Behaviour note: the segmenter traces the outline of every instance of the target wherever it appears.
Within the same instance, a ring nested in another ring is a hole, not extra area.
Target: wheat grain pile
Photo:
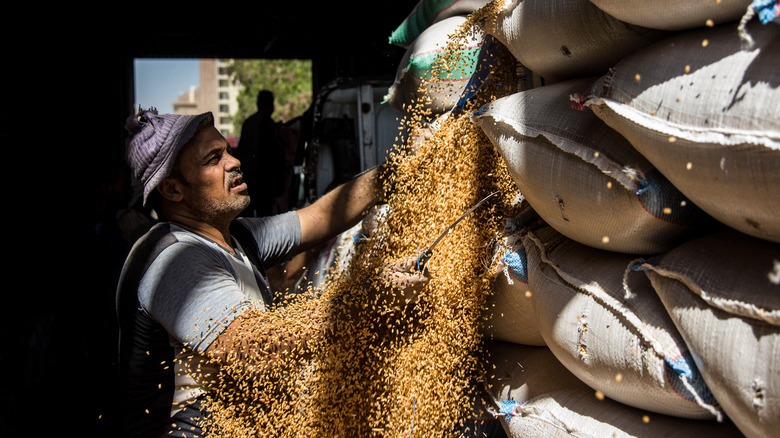
[[[509,55],[496,55],[494,72],[463,113],[439,118],[412,107],[398,128],[413,134],[398,144],[390,159],[395,167],[394,177],[384,183],[393,190],[387,200],[386,214],[376,216],[367,236],[356,245],[345,271],[332,275],[323,288],[307,292],[274,309],[253,311],[251,316],[263,320],[252,339],[253,347],[263,351],[268,333],[293,340],[287,352],[268,351],[269,368],[250,368],[225,364],[218,375],[211,377],[208,407],[213,415],[206,429],[213,436],[236,437],[298,437],[302,436],[343,437],[419,437],[459,436],[476,417],[483,361],[481,324],[491,277],[493,246],[503,230],[504,218],[514,209],[517,190],[494,147],[468,116],[472,110],[498,97],[515,91],[514,62]],[[428,265],[430,277],[416,306],[406,306],[402,300],[389,301],[386,287],[377,274],[384,264],[416,255],[453,221],[482,198],[497,190],[501,193],[457,225],[437,247]],[[453,45],[470,32],[482,32],[496,6],[492,4],[470,16],[461,33],[451,37]],[[457,68],[465,60],[445,59],[435,68],[444,69],[438,75]],[[309,342],[297,342],[305,336]]]

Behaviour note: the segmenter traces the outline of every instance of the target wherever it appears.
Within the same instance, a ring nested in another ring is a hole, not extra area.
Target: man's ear
[[[180,202],[183,196],[180,186],[180,182],[178,180],[171,178],[166,178],[157,186],[157,190],[163,198],[173,202]]]

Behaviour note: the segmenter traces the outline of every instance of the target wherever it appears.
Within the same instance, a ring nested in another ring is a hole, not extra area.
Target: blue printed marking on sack
[[[513,400],[502,400],[500,404],[500,413],[505,415],[506,420],[508,424],[514,415],[515,408],[519,403]]]
[[[700,373],[694,362],[691,354],[687,352],[682,355],[677,357],[664,357],[667,378],[679,394],[689,400],[696,401],[697,396],[701,402],[716,406],[718,403]],[[691,389],[696,392],[696,397],[692,394]]]
[[[767,24],[772,21],[779,16],[780,12],[780,2],[777,0],[754,0],[752,5],[753,9],[757,12],[760,20],[763,24]]]
[[[704,214],[694,203],[689,200],[669,181],[658,171],[654,170],[647,173],[644,179],[639,181],[640,188],[633,191],[635,192],[645,210],[655,217],[661,220],[673,223],[684,224],[690,224],[694,222]]]
[[[493,57],[499,43],[495,38],[490,35],[486,35],[476,58],[476,63],[469,81],[455,106],[451,112],[458,116],[466,104],[482,87],[490,75],[493,71]]]
[[[527,256],[525,251],[519,251],[507,250],[505,255],[500,260],[507,266],[509,274],[512,278],[525,283],[528,283],[527,260]]]

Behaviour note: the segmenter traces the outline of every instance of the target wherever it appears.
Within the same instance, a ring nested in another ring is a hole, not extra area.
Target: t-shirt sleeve
[[[301,235],[300,221],[297,212],[291,211],[282,214],[259,218],[238,218],[237,220],[249,228],[258,246],[259,258],[263,260],[266,268],[274,265],[294,255],[300,245]]]
[[[243,294],[225,263],[222,255],[210,248],[192,243],[180,242],[167,248],[160,254],[142,279],[139,289],[139,300],[142,307],[150,316],[164,326],[170,335],[183,344],[202,353],[233,320],[250,306],[256,305]]]

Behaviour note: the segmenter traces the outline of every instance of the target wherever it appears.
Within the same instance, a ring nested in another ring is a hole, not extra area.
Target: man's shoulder
[[[244,120],[243,125],[244,126],[255,124],[259,123],[261,120],[261,116],[257,113],[253,113]]]
[[[201,252],[209,253],[207,244],[193,233],[166,222],[160,222],[151,227],[135,244],[131,253],[136,253],[143,256],[151,262],[157,258],[160,254],[171,248],[177,248],[174,252],[180,252],[185,249],[206,250]]]
[[[177,240],[176,236],[172,232],[170,224],[165,222],[158,222],[153,225],[142,235],[135,242],[131,251],[131,255],[134,253],[148,254],[161,251],[165,247],[173,243]]]

